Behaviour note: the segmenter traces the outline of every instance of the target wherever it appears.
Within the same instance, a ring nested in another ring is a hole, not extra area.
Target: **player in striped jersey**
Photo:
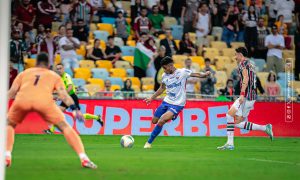
[[[217,148],[219,150],[234,150],[234,128],[236,127],[242,129],[263,131],[267,133],[272,141],[273,139],[272,124],[263,125],[259,125],[248,121],[248,116],[250,112],[254,107],[255,102],[257,97],[256,90],[256,79],[255,66],[245,57],[249,54],[245,47],[241,47],[236,50],[236,58],[238,65],[238,69],[240,78],[240,82],[241,92],[240,96],[234,103],[226,115],[227,121],[227,143],[224,145]],[[234,123],[234,117],[236,121]]]

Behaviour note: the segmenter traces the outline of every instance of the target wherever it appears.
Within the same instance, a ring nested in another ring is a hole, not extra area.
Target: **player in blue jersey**
[[[248,121],[248,116],[251,110],[254,109],[254,104],[257,98],[256,79],[255,67],[247,58],[248,52],[245,47],[241,47],[236,49],[236,59],[238,64],[238,68],[240,80],[240,85],[241,91],[240,96],[234,103],[231,107],[226,115],[227,123],[227,143],[224,145],[217,148],[219,150],[234,150],[234,128],[236,127],[241,129],[252,130],[256,130],[266,132],[273,141],[273,137],[272,126],[271,124],[263,125],[259,125]],[[235,117],[235,122],[233,121]]]
[[[150,102],[160,95],[166,90],[166,96],[161,105],[157,109],[154,114],[152,121],[152,123],[157,124],[154,129],[144,147],[145,148],[151,148],[151,145],[154,140],[160,133],[162,129],[164,124],[170,120],[175,120],[178,115],[184,107],[186,102],[186,86],[187,78],[192,77],[196,77],[201,78],[210,75],[210,72],[208,71],[204,73],[192,73],[192,71],[184,68],[182,69],[176,69],[174,66],[174,61],[169,57],[165,57],[161,62],[164,72],[162,76],[162,82],[160,88],[150,97],[145,100],[148,105]]]

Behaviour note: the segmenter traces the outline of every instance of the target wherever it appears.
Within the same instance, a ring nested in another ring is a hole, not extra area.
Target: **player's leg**
[[[83,167],[91,168],[93,169],[98,167],[93,163],[90,160],[86,154],[84,148],[83,144],[79,136],[69,124],[65,121],[63,113],[59,109],[56,105],[51,106],[53,107],[47,107],[48,111],[40,111],[40,115],[48,122],[52,123],[53,124],[62,132],[68,143],[78,155],[81,161]]]
[[[222,146],[216,148],[219,150],[233,150],[234,148],[234,118],[238,111],[241,111],[243,104],[242,105],[239,103],[239,99],[237,99],[234,103],[229,110],[226,115],[227,125],[227,142]]]
[[[248,117],[250,112],[254,107],[254,105],[255,101],[246,101],[245,103],[245,107],[244,107],[242,116],[236,116],[235,128],[236,127],[241,129],[250,130],[254,130],[266,132],[269,136],[272,141],[273,139],[272,124],[262,125],[256,124],[248,121]]]

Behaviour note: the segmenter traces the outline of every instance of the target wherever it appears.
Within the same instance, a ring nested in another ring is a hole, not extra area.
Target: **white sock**
[[[6,157],[11,157],[11,152],[10,151],[6,151]]]
[[[89,160],[88,156],[84,153],[79,153],[79,156],[80,160],[88,160],[89,162]]]
[[[235,127],[242,129],[251,130],[265,131],[266,130],[266,126],[265,125],[261,125],[255,124],[251,122],[245,121],[242,122],[238,124],[235,124]]]
[[[232,145],[234,144],[234,118],[228,114],[226,114],[227,122],[227,135],[228,139],[227,140],[227,144]]]

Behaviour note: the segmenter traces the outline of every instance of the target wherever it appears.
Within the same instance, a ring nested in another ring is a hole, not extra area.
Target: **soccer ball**
[[[125,136],[122,136],[120,143],[123,148],[131,148],[133,146],[134,142],[134,138],[132,136],[128,135],[123,135]]]

